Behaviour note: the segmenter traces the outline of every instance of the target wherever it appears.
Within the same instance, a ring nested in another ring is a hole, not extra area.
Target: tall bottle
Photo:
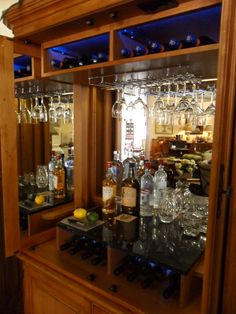
[[[116,195],[119,196],[121,195],[121,187],[123,176],[123,165],[120,159],[120,152],[118,151],[114,151],[113,154],[112,168],[113,176],[116,182],[117,187],[116,191]]]
[[[167,186],[167,174],[165,170],[164,169],[164,165],[161,163],[158,168],[159,169],[155,172],[154,179],[154,209],[157,209],[161,198],[161,193]]]
[[[142,177],[141,178],[140,200],[140,216],[152,216],[153,214],[154,193],[154,181],[150,171],[151,167],[151,163],[147,161],[144,165],[145,171]]]
[[[66,177],[66,189],[68,194],[73,194],[74,190],[74,150],[75,149],[71,148],[69,149],[68,150],[68,157],[65,161]]]
[[[48,181],[49,191],[54,191],[54,173],[56,161],[56,155],[55,151],[52,151],[51,154],[51,158],[48,164]]]
[[[105,221],[105,225],[108,227],[112,227],[114,223],[114,221],[116,214],[116,204],[115,200],[116,196],[116,181],[114,180],[112,168],[113,164],[112,160],[107,162],[107,167],[105,177],[102,182],[102,191],[103,209],[102,207],[103,220]]]
[[[137,162],[135,158],[133,157],[133,153],[131,149],[128,152],[128,156],[123,162],[124,171],[123,178],[127,178],[128,176],[129,171],[129,167],[130,163],[134,163],[135,164],[134,171],[135,177],[137,173]]]
[[[135,169],[135,163],[130,161],[129,165],[129,169],[127,178],[123,179],[122,183],[121,192],[121,200],[122,210],[124,213],[136,216],[139,216],[139,209],[140,189],[140,185],[137,179],[136,180]]]
[[[59,199],[61,199],[65,197],[65,170],[62,164],[62,161],[61,156],[58,155],[56,158],[56,162],[54,171],[53,176],[54,174],[53,180],[54,178],[54,198]]]

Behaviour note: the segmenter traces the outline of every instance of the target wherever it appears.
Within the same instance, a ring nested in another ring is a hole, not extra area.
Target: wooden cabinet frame
[[[215,133],[213,147],[213,153],[210,195],[209,222],[208,237],[206,251],[205,273],[202,304],[202,314],[217,313],[223,304],[224,313],[228,314],[233,307],[231,302],[228,307],[229,297],[233,297],[233,290],[236,280],[234,267],[227,264],[224,255],[227,251],[227,258],[235,258],[235,235],[229,240],[233,232],[233,226],[228,218],[232,218],[235,223],[235,196],[232,196],[230,202],[225,192],[220,196],[219,186],[220,182],[224,192],[231,186],[235,189],[235,181],[231,170],[236,168],[232,157],[235,152],[235,109],[236,105],[235,84],[236,62],[236,47],[234,39],[236,35],[236,4],[234,0],[222,0],[222,6],[221,33],[219,51],[217,94],[217,108],[215,124]],[[19,227],[18,222],[16,151],[15,146],[16,141],[15,116],[13,109],[9,105],[14,99],[13,68],[12,70],[13,46],[12,40],[0,37],[0,81],[5,82],[0,87],[0,101],[1,115],[0,119],[1,149],[2,193],[3,214],[5,218],[4,229],[6,243],[5,250],[7,255],[13,254],[19,247]],[[88,200],[89,182],[88,161],[96,160],[94,156],[90,158],[88,146],[89,130],[87,129],[83,138],[81,132],[88,120],[89,112],[88,105],[81,111],[76,112],[78,119],[84,122],[76,127],[76,139],[81,146],[86,145],[86,149],[82,152],[77,148],[78,159],[88,160],[86,165],[79,164],[77,183],[83,187],[76,197],[76,203],[82,204]],[[37,32],[33,20],[28,29],[24,28],[27,21],[23,21],[22,16],[16,17],[19,9],[16,5],[6,16],[5,18],[12,27],[17,36],[23,36]],[[75,77],[75,92],[82,103],[90,92],[88,87],[81,86]],[[45,19],[41,30],[48,28],[54,24],[59,24],[70,20],[73,16],[63,18],[61,13],[59,17],[54,16],[51,22]],[[198,0],[199,8],[204,5],[211,5],[220,1]],[[189,1],[180,5],[190,7],[194,2]],[[113,1],[113,5],[125,3],[130,1]],[[99,6],[100,9],[110,7],[106,0],[103,6]],[[225,285],[230,281],[230,286],[224,290],[223,279],[225,279]],[[30,0],[25,0],[25,9],[29,6]],[[132,17],[132,26],[135,20],[140,22],[139,18]],[[56,0],[46,1],[52,5]],[[228,233],[227,238],[224,237],[228,227]],[[83,15],[91,12],[84,10]],[[105,157],[109,156],[109,152],[105,152]],[[95,146],[95,141],[90,143]],[[29,11],[33,12],[33,6]],[[178,9],[172,12],[178,13]],[[21,18],[21,23],[17,24]],[[224,291],[222,299],[222,291]]]

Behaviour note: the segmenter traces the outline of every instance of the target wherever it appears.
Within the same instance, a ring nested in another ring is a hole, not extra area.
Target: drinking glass
[[[46,189],[48,185],[48,173],[47,166],[45,165],[37,165],[36,170],[36,183],[38,188],[41,189]]]
[[[50,100],[48,114],[49,118],[49,122],[51,123],[55,123],[57,122],[56,109],[54,101],[53,103],[53,98],[51,95]]]
[[[176,200],[174,191],[171,189],[166,188],[161,191],[161,196],[159,204],[158,214],[161,222],[165,223],[169,223],[173,222],[178,215],[178,209],[176,205]]]

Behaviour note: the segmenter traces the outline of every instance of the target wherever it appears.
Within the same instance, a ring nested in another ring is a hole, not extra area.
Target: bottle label
[[[137,192],[135,188],[127,187],[122,187],[122,204],[123,206],[132,207],[136,207],[136,198]]]
[[[65,188],[64,179],[64,175],[54,175],[53,180],[54,185],[54,189],[59,190],[63,190]]]
[[[102,196],[103,202],[106,202],[107,200],[113,198],[111,197],[115,197],[116,193],[116,186],[103,186],[102,192]]]
[[[146,188],[142,188],[141,190],[140,197],[140,205],[145,206],[153,206],[153,194],[150,190]]]

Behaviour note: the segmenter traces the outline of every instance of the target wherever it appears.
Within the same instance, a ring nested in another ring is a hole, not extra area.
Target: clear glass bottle
[[[144,167],[145,168],[143,176],[141,178],[140,200],[140,216],[152,216],[153,214],[154,193],[154,181],[150,171],[151,167],[151,163],[149,162],[145,162]]]
[[[53,191],[54,189],[54,172],[56,161],[56,155],[55,151],[52,151],[51,154],[51,158],[48,164],[48,185],[49,191]]]
[[[114,223],[116,214],[116,204],[115,200],[116,196],[116,181],[114,180],[113,173],[112,169],[113,163],[112,161],[108,161],[107,164],[107,168],[106,172],[105,177],[102,182],[102,191],[103,209],[102,207],[103,220],[105,221],[105,225],[108,227],[112,227]]]
[[[54,198],[59,199],[61,199],[65,197],[65,170],[62,164],[62,161],[61,156],[57,156],[56,158],[56,162],[54,171],[53,175],[54,175],[53,179],[54,183]]]
[[[135,165],[134,161],[129,163],[129,168],[128,177],[124,179],[123,179],[122,183],[121,192],[121,198],[122,210],[124,213],[136,216],[139,216],[139,211],[140,189],[140,185],[135,175]]]
[[[67,193],[69,193],[69,194],[74,192],[74,150],[75,149],[72,148],[68,149],[68,157],[65,161],[66,177],[66,185]]]
[[[159,205],[162,193],[162,189],[163,190],[167,188],[167,174],[165,170],[164,171],[164,166],[162,163],[158,166],[158,170],[155,172],[154,179],[154,208],[155,214]]]

